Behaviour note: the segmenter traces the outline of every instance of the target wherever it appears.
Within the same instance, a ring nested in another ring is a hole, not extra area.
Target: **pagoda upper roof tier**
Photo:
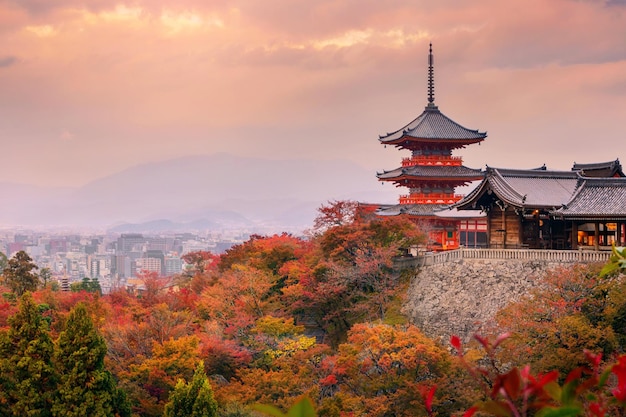
[[[402,167],[389,171],[385,171],[377,174],[378,179],[382,181],[400,181],[405,179],[424,180],[447,181],[458,181],[465,182],[483,179],[484,173],[479,169],[474,169],[466,167],[462,165],[438,166],[431,166],[415,165]]]
[[[460,148],[470,144],[481,142],[486,138],[487,133],[474,130],[468,129],[455,122],[440,112],[437,106],[429,104],[422,113],[418,117],[402,128],[394,132],[378,137],[382,144],[391,144],[399,147],[410,148],[415,148],[417,144],[434,144],[443,145],[450,148]]]

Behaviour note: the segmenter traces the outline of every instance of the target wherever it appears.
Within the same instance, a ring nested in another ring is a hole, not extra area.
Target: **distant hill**
[[[44,188],[16,184],[0,183],[0,192],[6,205],[0,212],[0,225],[103,227],[115,224],[126,223],[127,232],[134,226],[160,229],[169,227],[180,230],[190,227],[205,229],[271,227],[288,230],[309,228],[320,204],[333,199],[352,199],[371,202],[394,202],[399,192],[392,186],[381,187],[377,182],[375,174],[351,162],[339,160],[319,161],[305,159],[295,160],[272,160],[256,158],[247,158],[221,153],[220,154],[185,157],[136,166],[89,183],[79,188]],[[145,223],[159,220],[153,225]]]

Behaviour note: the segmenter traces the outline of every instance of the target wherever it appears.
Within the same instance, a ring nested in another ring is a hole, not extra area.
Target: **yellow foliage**
[[[254,333],[261,333],[279,338],[292,335],[302,334],[304,331],[304,326],[295,325],[293,317],[288,319],[275,317],[267,315],[258,319],[251,331]]]

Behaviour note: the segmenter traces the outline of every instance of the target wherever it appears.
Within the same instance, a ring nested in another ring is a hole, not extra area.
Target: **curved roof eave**
[[[431,108],[427,107],[419,116],[406,125],[396,131],[379,136],[379,140],[385,144],[393,144],[399,141],[406,140],[422,140],[427,141],[432,140],[455,141],[473,143],[481,141],[487,137],[487,133],[466,128],[446,116],[436,108]]]

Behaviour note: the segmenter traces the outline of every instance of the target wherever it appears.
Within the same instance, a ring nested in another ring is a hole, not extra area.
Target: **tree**
[[[77,283],[72,283],[70,286],[71,291],[74,292],[86,291],[87,292],[101,294],[102,292],[100,284],[97,278],[92,278],[84,277],[81,282]],[[43,268],[42,271],[43,273]]]
[[[162,344],[155,341],[149,358],[141,358],[138,364],[129,366],[130,369],[126,372],[126,379],[134,385],[134,389],[128,391],[131,398],[136,407],[136,411],[143,416],[162,416],[163,408],[180,378],[191,379],[194,372],[194,368],[199,360],[198,341],[197,336],[187,336],[176,339],[170,339]]]
[[[6,283],[13,292],[20,298],[26,291],[35,291],[40,284],[40,278],[34,271],[39,268],[25,251],[18,251],[8,262],[8,266],[3,270],[3,275]]]
[[[328,202],[328,205],[323,205],[318,208],[319,213],[314,222],[314,231],[323,232],[333,227],[346,225],[351,223],[354,221],[358,206],[358,202],[350,200],[336,200]]]
[[[26,293],[21,298],[18,312],[9,318],[10,329],[5,333],[0,334],[0,415],[7,416],[32,416],[37,417],[50,416],[53,394],[56,388],[57,377],[53,363],[54,346],[49,334],[48,327],[30,293]]]
[[[199,362],[195,371],[191,382],[187,384],[184,380],[179,379],[174,390],[170,395],[169,400],[165,407],[164,413],[164,417],[212,417],[217,416],[217,403],[214,398],[212,389],[204,370],[203,362]]]
[[[1,275],[6,267],[7,267],[8,263],[8,259],[6,255],[2,252],[0,252],[0,273]]]
[[[195,252],[190,252],[182,256],[181,259],[185,262],[187,271],[183,272],[191,277],[197,274],[202,274],[209,269],[213,268],[216,264],[218,262],[219,256],[214,254],[209,251],[193,251]]]
[[[202,315],[206,318],[217,322],[226,334],[243,337],[256,320],[264,315],[269,303],[267,295],[272,285],[272,276],[268,273],[252,267],[235,264],[232,269],[222,274],[217,283],[203,291],[199,305]]]
[[[66,328],[60,335],[57,343],[56,362],[57,368],[60,373],[58,392],[52,407],[53,416],[73,417],[71,416],[100,416],[129,415],[129,406],[119,399],[121,395],[112,376],[104,367],[104,360],[107,350],[106,341],[96,330],[84,303],[79,303],[71,311],[67,321]]]
[[[52,274],[51,270],[49,268],[45,267],[40,270],[39,277],[44,287],[48,286],[47,285],[50,281]]]
[[[400,253],[400,248],[405,248],[423,241],[424,236],[411,221],[401,216],[369,220],[358,217],[352,224],[336,225],[314,239],[319,255],[318,259],[311,258],[311,264],[289,269],[293,275],[286,281],[287,285],[282,292],[293,299],[290,308],[297,314],[301,314],[305,320],[313,320],[327,333],[329,341],[333,346],[344,340],[347,331],[353,323],[367,319],[388,319],[390,310],[391,301],[397,298],[401,289],[400,275],[393,272],[393,258]],[[286,266],[293,267],[294,263]]]
[[[349,332],[347,342],[339,347],[339,351],[336,357],[327,359],[326,369],[328,374],[320,383],[334,389],[336,393],[334,397],[342,400],[344,412],[351,412],[357,415],[380,416],[417,416],[426,414],[419,404],[420,393],[426,386],[434,384],[446,384],[446,392],[436,401],[445,409],[447,415],[470,403],[453,387],[447,381],[455,371],[452,358],[445,349],[424,335],[415,326],[397,326],[365,324],[357,324]]]
[[[610,312],[616,308],[612,304],[612,300],[624,299],[624,293],[620,289],[621,285],[598,276],[598,265],[576,265],[571,267],[561,267],[552,269],[545,274],[537,288],[518,301],[512,303],[497,313],[496,320],[498,327],[494,333],[511,333],[506,349],[499,351],[498,356],[501,362],[519,366],[526,364],[540,370],[558,369],[562,377],[586,362],[582,350],[587,349],[609,355],[617,350],[617,341],[610,322]]]

